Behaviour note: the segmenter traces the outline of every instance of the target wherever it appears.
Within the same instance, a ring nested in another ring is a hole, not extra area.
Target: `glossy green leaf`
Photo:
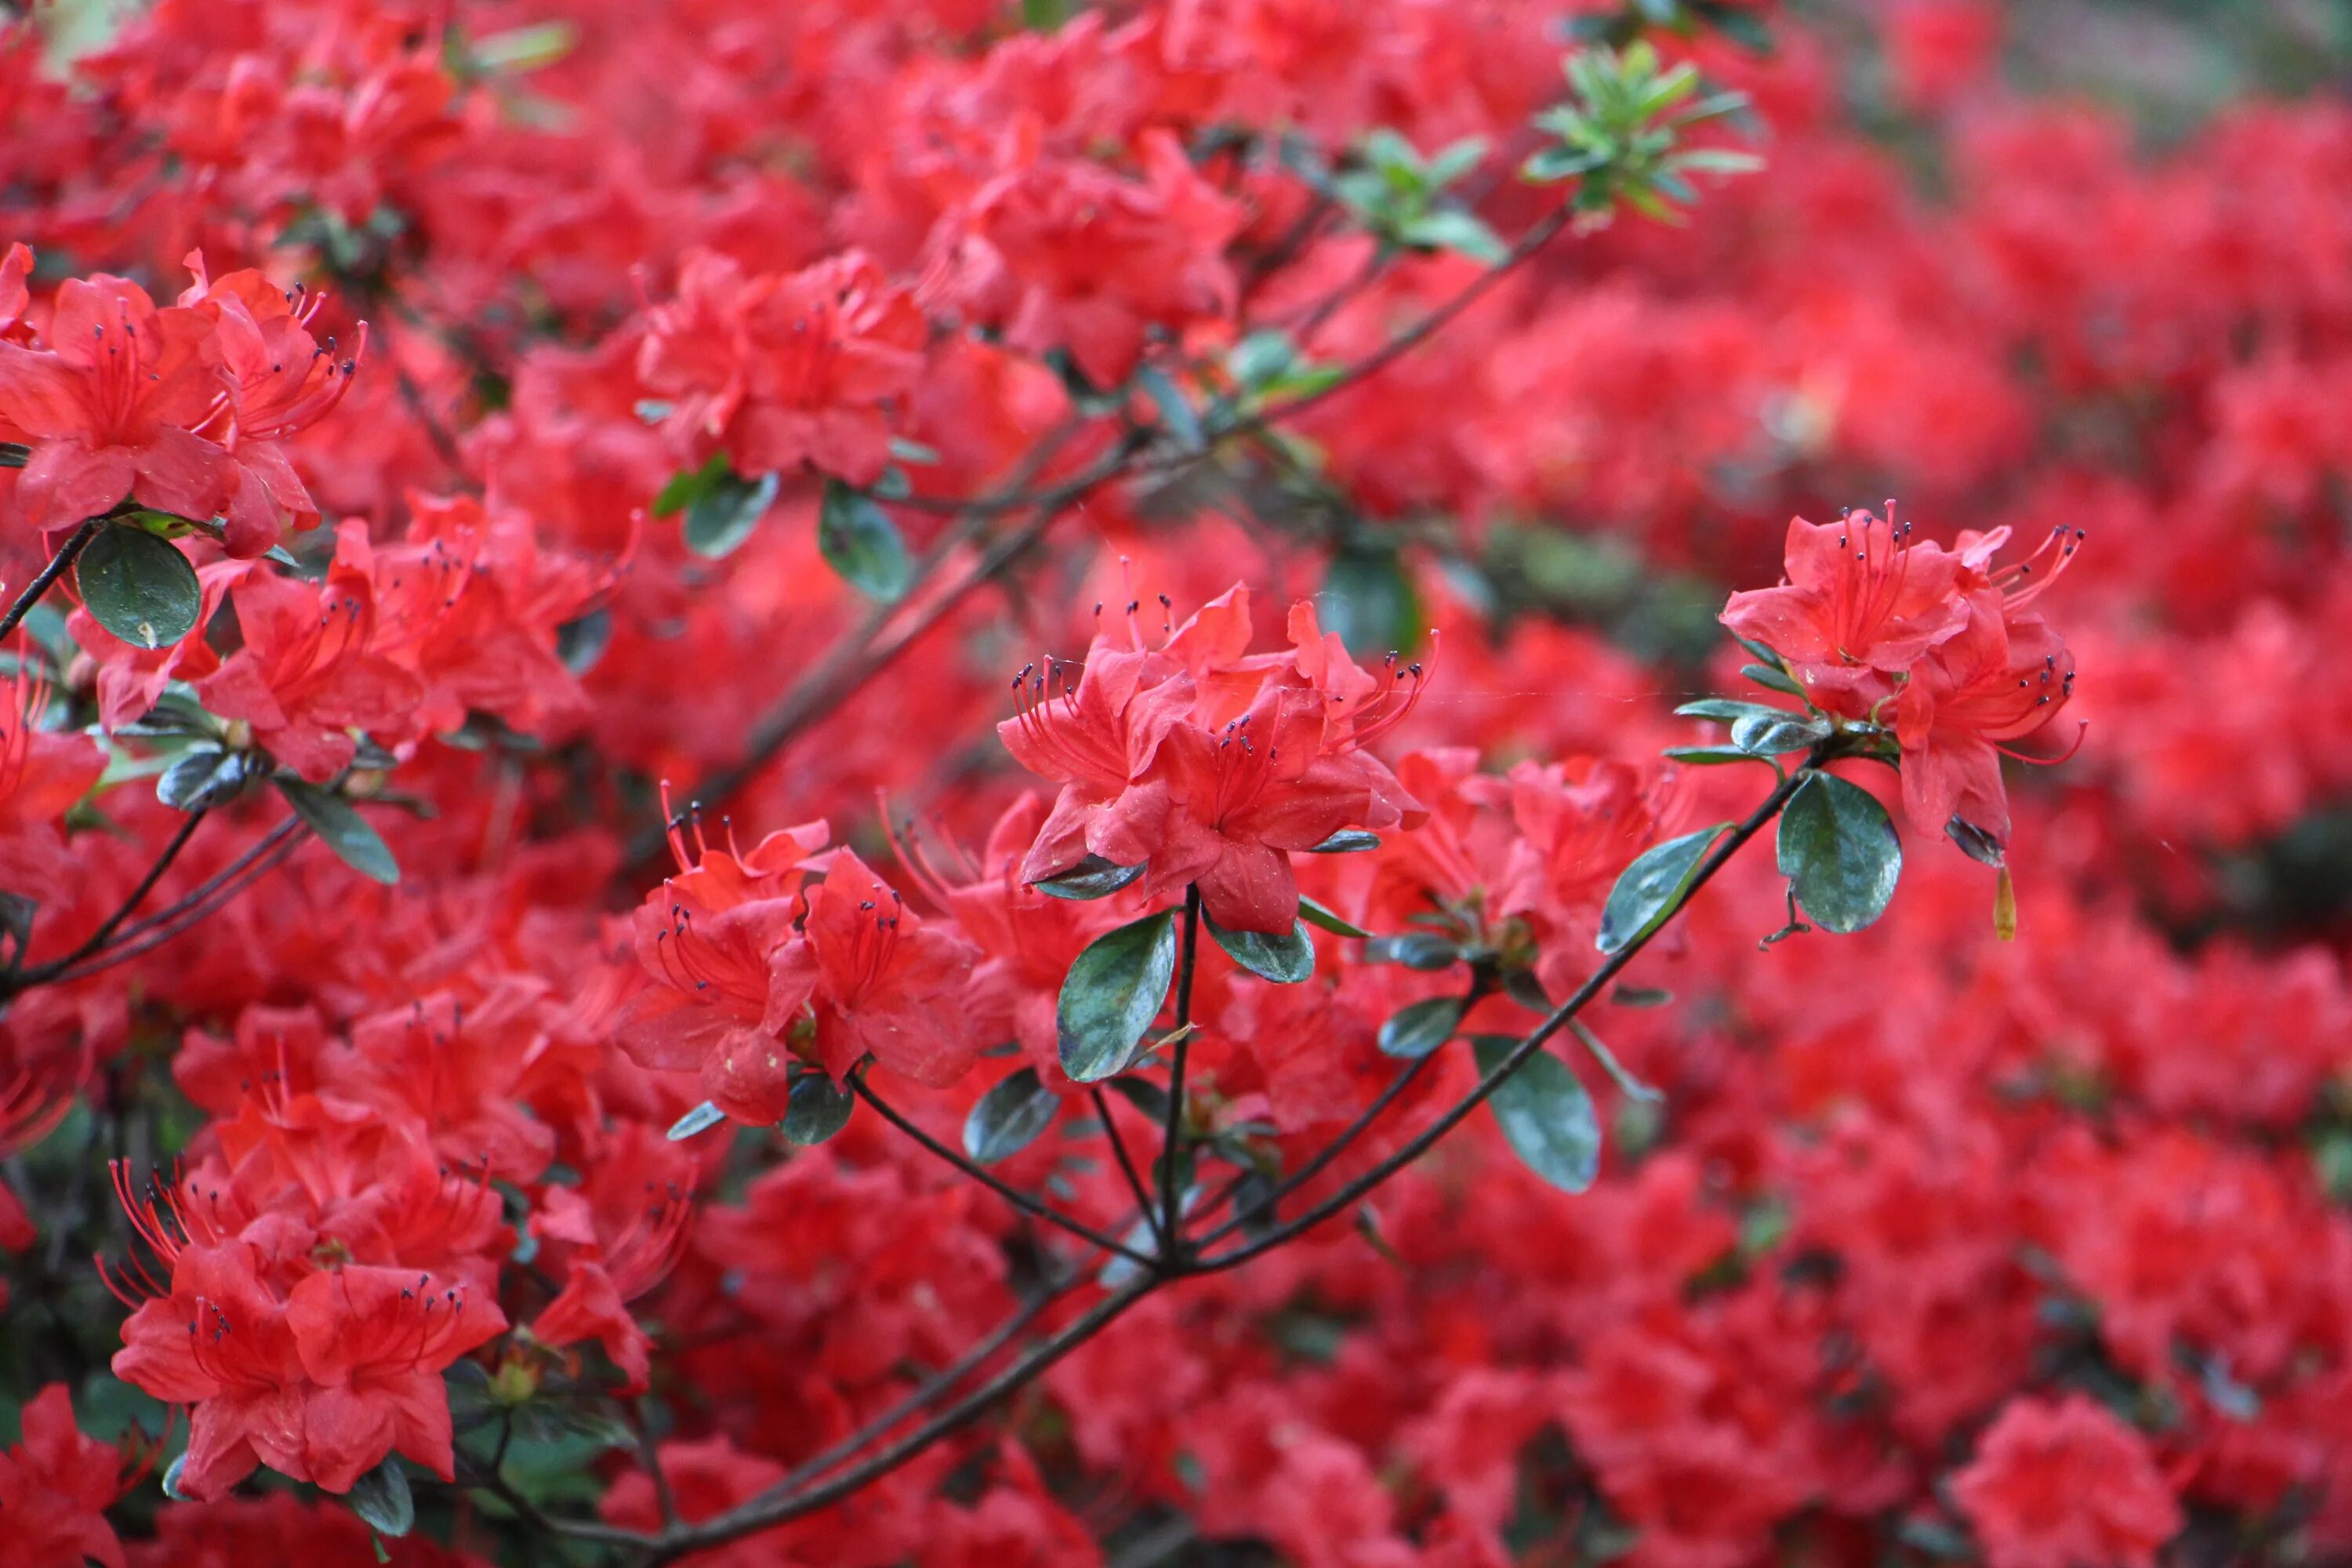
[[[193,812],[222,805],[236,796],[247,784],[250,759],[247,754],[225,751],[216,746],[200,745],[180,754],[158,778],[157,795],[162,804],[178,810]]]
[[[1406,1060],[1420,1059],[1437,1049],[1452,1037],[1465,1011],[1461,997],[1436,996],[1409,1004],[1384,1022],[1378,1032],[1378,1047],[1385,1056]]]
[[[1059,1109],[1059,1096],[1044,1085],[1035,1068],[1025,1066],[992,1087],[972,1107],[961,1130],[964,1152],[980,1165],[992,1164],[1012,1156],[1033,1142],[1051,1125]]]
[[[380,883],[392,886],[400,880],[399,868],[383,839],[351,804],[337,795],[299,779],[280,775],[272,782],[304,822],[349,868]]]
[[[405,1536],[415,1526],[415,1505],[408,1479],[399,1458],[389,1455],[378,1465],[359,1478],[352,1486],[346,1500],[354,1513],[379,1533],[394,1538]]]
[[[1816,773],[1804,780],[1783,809],[1776,836],[1778,862],[1806,913],[1823,930],[1844,934],[1868,927],[1883,915],[1898,882],[1902,859],[1900,841],[1885,808],[1866,790],[1831,774]]]
[[[101,527],[84,548],[77,565],[77,580],[86,607],[100,626],[131,646],[152,650],[178,642],[194,627],[202,609],[202,592],[195,572],[186,557],[168,541],[139,527],[115,524]]]
[[[1124,1070],[1165,1002],[1175,975],[1178,945],[1173,914],[1163,910],[1104,934],[1081,952],[1066,975],[1056,1009],[1060,1060],[1069,1076],[1080,1082],[1097,1082]]]
[[[1769,758],[1758,753],[1731,747],[1675,747],[1665,749],[1663,754],[1667,760],[1693,766],[1712,766],[1748,763],[1769,763]]]
[[[1305,922],[1340,936],[1358,939],[1368,938],[1371,933],[1351,922],[1315,900],[1302,896],[1299,901],[1299,919]]]
[[[837,1087],[823,1071],[812,1070],[794,1078],[788,1093],[785,1116],[778,1125],[785,1139],[799,1145],[821,1144],[840,1131],[849,1120],[856,1101],[853,1091]]]
[[[1142,864],[1121,866],[1097,855],[1089,854],[1076,867],[1030,884],[1039,891],[1052,897],[1068,900],[1089,900],[1105,897],[1137,881],[1148,868]]]
[[[1397,963],[1417,971],[1436,972],[1449,968],[1462,957],[1458,945],[1450,939],[1429,932],[1416,931],[1372,938],[1364,948],[1365,962]]]
[[[1601,1125],[1591,1099],[1570,1068],[1547,1051],[1537,1050],[1496,1089],[1487,1104],[1508,1144],[1528,1168],[1551,1185],[1571,1194],[1586,1191],[1598,1176],[1601,1142]],[[1472,1041],[1481,1075],[1492,1075],[1518,1044],[1508,1037],[1478,1036]]]
[[[1759,756],[1774,756],[1808,748],[1831,733],[1828,722],[1810,716],[1776,712],[1769,717],[1753,715],[1733,721],[1729,729],[1734,748]]]
[[[1328,854],[1363,852],[1379,848],[1382,841],[1377,834],[1360,829],[1344,829],[1309,848],[1308,853]]]
[[[912,583],[913,563],[896,523],[876,500],[837,480],[827,480],[820,510],[818,542],[823,557],[843,579],[867,597],[882,603],[895,603],[905,595]]]
[[[1800,720],[1805,715],[1789,709],[1730,699],[1706,698],[1682,704],[1674,710],[1677,716],[1705,719],[1729,724],[1748,719],[1768,720]]]
[[[715,454],[698,468],[676,472],[655,496],[651,508],[653,515],[659,517],[671,516],[684,510],[713,487],[729,473],[725,453]]]
[[[1154,365],[1143,365],[1135,374],[1135,383],[1151,400],[1160,415],[1164,428],[1182,449],[1197,452],[1206,447],[1206,436],[1198,416],[1183,390],[1164,371]]]
[[[1787,695],[1801,698],[1805,695],[1801,687],[1781,668],[1771,665],[1752,664],[1742,667],[1741,675],[1755,683]]]
[[[1719,823],[1653,847],[1633,861],[1619,878],[1605,904],[1597,939],[1598,949],[1604,953],[1616,953],[1655,929],[1671,915],[1696,876],[1709,847],[1727,825]]]
[[[710,560],[726,557],[742,545],[774,500],[780,486],[779,477],[772,473],[750,480],[727,471],[693,498],[687,505],[682,536],[689,551]]]
[[[1314,947],[1303,922],[1294,920],[1290,932],[1282,935],[1229,931],[1204,917],[1203,922],[1215,942],[1240,966],[1261,978],[1278,984],[1299,984],[1311,976],[1314,967]]]

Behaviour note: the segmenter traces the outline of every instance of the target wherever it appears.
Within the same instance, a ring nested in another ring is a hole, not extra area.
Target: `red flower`
[[[953,1082],[970,1067],[975,1049],[956,996],[977,958],[976,951],[950,925],[925,922],[848,849],[831,855],[824,881],[810,896],[799,935],[771,954],[768,1015],[772,1030],[780,1026],[838,1082],[868,1053],[884,1067],[931,1086]],[[716,1079],[726,1092],[712,1097],[734,1115],[733,1103],[772,1108],[772,1121],[782,1116],[783,1082],[762,1056],[724,1064]],[[706,1086],[715,1082],[706,1065]]]
[[[503,1331],[507,1321],[494,1303],[470,1301],[466,1291],[422,1272],[354,1265],[310,1274],[281,1302],[262,1281],[256,1247],[236,1242],[181,1247],[173,1265],[171,1294],[142,1304],[124,1328],[125,1347],[112,1361],[115,1373],[162,1400],[192,1404],[190,1446],[179,1485],[196,1499],[217,1497],[260,1465],[341,1493],[395,1448],[446,1480],[453,1476],[452,1428],[440,1372],[461,1355]]]
[[[1031,666],[1015,682],[1022,712],[997,727],[1009,750],[1034,771],[1066,784],[1022,869],[1034,882],[1076,866],[1089,851],[1124,865],[1148,864],[1147,898],[1197,883],[1211,918],[1228,930],[1287,933],[1297,915],[1297,888],[1288,858],[1346,828],[1409,826],[1424,814],[1386,767],[1360,748],[1403,719],[1421,692],[1422,668],[1398,668],[1391,655],[1385,682],[1356,666],[1302,602],[1290,613],[1291,653],[1249,657],[1247,592],[1236,586],[1171,633],[1160,651],[1140,649],[1130,613],[1129,647],[1097,636],[1080,679],[1069,684],[1066,665]]]
[[[324,783],[351,763],[356,749],[350,730],[397,730],[409,721],[425,697],[418,679],[378,650],[378,623],[363,522],[344,525],[335,563],[323,585],[267,573],[249,574],[231,591],[245,645],[195,686],[208,712],[250,724],[256,738],[272,755],[311,781]]]
[[[643,1393],[650,1370],[651,1342],[627,1306],[654,1289],[677,1263],[689,1240],[693,1213],[692,1168],[675,1147],[632,1126],[589,1174],[589,1197],[571,1188],[548,1187],[532,1231],[544,1241],[572,1247],[565,1258],[565,1287],[529,1327],[531,1339],[554,1350],[593,1339],[625,1376],[625,1393]],[[667,1179],[651,1173],[667,1169],[674,1173]]]
[[[740,474],[797,470],[803,463],[861,486],[877,479],[887,463],[890,424],[881,405],[912,389],[921,368],[925,324],[911,298],[859,253],[849,253],[793,274],[744,277],[739,265],[725,256],[698,248],[682,258],[677,299],[650,309],[637,369],[646,389],[675,400],[663,426],[683,458],[698,462],[715,443]]]
[[[124,1550],[103,1514],[126,1488],[125,1453],[115,1446],[83,1436],[76,1425],[67,1385],[52,1383],[21,1408],[21,1442],[0,1454],[0,1568],[48,1568],[94,1560],[109,1568],[124,1568]]]
[[[1066,348],[1090,383],[1107,389],[1125,380],[1141,357],[1150,328],[1175,331],[1231,310],[1236,282],[1223,253],[1244,222],[1242,209],[1199,175],[1174,136],[1163,128],[1147,132],[1138,140],[1143,179],[1123,178],[1093,161],[1043,153],[1034,124],[1015,131],[1014,166],[972,196],[969,221],[972,234],[1003,271],[1013,298],[1005,341],[1033,353]]]
[[[2143,1437],[2090,1398],[2075,1393],[2056,1403],[2024,1397],[2011,1402],[1980,1440],[1976,1459],[1952,1479],[1952,1491],[1984,1544],[1991,1568],[2149,1568],[2160,1546],[2183,1527],[2182,1512]]]
[[[367,323],[360,322],[351,354],[341,357],[332,337],[322,347],[308,329],[326,298],[299,289],[283,292],[258,271],[242,270],[208,282],[200,252],[185,258],[197,278],[179,303],[209,310],[216,325],[206,352],[224,387],[216,409],[231,470],[224,514],[230,555],[257,557],[278,542],[286,514],[314,514],[318,510],[281,445],[331,412],[348,389],[367,341]]]
[[[1931,542],[1913,543],[1910,523],[1895,524],[1891,500],[1885,521],[1867,510],[1852,512],[1838,523],[1817,525],[1792,517],[1786,540],[1784,584],[1777,587],[1733,594],[1720,619],[1736,635],[1761,643],[1781,656],[1818,705],[1859,719],[1889,688],[1884,677],[1907,669],[1931,647],[1958,634],[1969,616],[1961,591],[1975,575],[1962,558]]]
[[[21,650],[17,671],[0,682],[0,886],[44,903],[64,899],[77,879],[73,854],[57,827],[58,820],[87,795],[103,773],[106,755],[87,736],[41,728],[50,689]]]
[[[1902,754],[1901,774],[1906,815],[1917,831],[1941,834],[1957,816],[1999,846],[2006,843],[2011,824],[1999,763],[2002,755],[2021,756],[2010,745],[2045,727],[2070,699],[2075,673],[2063,644],[2037,615],[2006,616],[2000,595],[1989,591],[1973,596],[1966,627],[1920,662],[1896,697],[1895,717]]]
[[[158,309],[142,288],[128,279],[102,274],[65,282],[58,290],[44,351],[0,342],[0,420],[26,433],[35,449],[18,481],[17,497],[27,521],[42,531],[68,527],[105,512],[127,496],[155,509],[199,520],[215,516],[228,493],[227,465],[221,448],[191,431],[211,413],[215,386],[203,353],[213,328],[205,312],[183,308]]]
[[[705,843],[697,860],[689,862],[685,841],[674,823],[669,839],[681,873],[650,894],[635,913],[637,957],[658,984],[631,998],[615,1025],[620,1044],[639,1065],[658,1071],[704,1071],[707,1082],[723,1062],[755,1065],[782,1082],[790,1052],[776,1032],[790,1024],[790,1009],[771,1010],[770,956],[793,937],[799,888],[811,858],[829,837],[824,824],[810,824],[770,835],[749,853],[711,850]],[[770,1116],[764,1100],[739,1119],[767,1123],[782,1117],[781,1103]]]

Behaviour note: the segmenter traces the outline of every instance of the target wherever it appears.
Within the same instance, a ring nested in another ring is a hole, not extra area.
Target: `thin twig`
[[[14,632],[47,592],[67,571],[91,541],[106,520],[100,516],[84,520],[0,617],[0,639]]]
[[[188,814],[141,881],[116,910],[75,950],[60,958],[11,975],[0,975],[0,994],[18,994],[48,982],[104,950],[111,936],[147,898],[181,853],[206,813],[201,808]]]
[[[1495,1093],[1496,1089],[1607,986],[1645,946],[1654,931],[1612,954],[1574,993],[1525,1037],[1469,1095],[1383,1160],[1306,1215],[1222,1256],[1199,1258],[1196,1269],[1217,1272],[1244,1263],[1295,1238],[1346,1209],[1412,1162]],[[1751,838],[1774,818],[1811,771],[1807,768],[1784,778],[1759,807],[1717,844],[1675,903],[1677,912]]]
[[[184,931],[190,924],[251,886],[290,855],[300,840],[295,836],[302,824],[291,816],[239,857],[238,860],[163,910],[131,924],[121,933],[129,942],[50,977],[57,982],[76,981],[148,952]]]
[[[1164,1129],[1160,1174],[1163,1255],[1169,1264],[1181,1267],[1185,1256],[1181,1225],[1182,1209],[1179,1178],[1180,1141],[1184,1131],[1187,1064],[1202,898],[1196,883],[1187,887],[1182,920],[1169,1100]]]
[[[1160,1252],[1167,1253],[1167,1235],[1163,1228],[1161,1217],[1118,1128],[1108,1099],[1100,1083],[1089,1086],[1093,1102],[1113,1148],[1117,1161],[1138,1204],[1148,1221]]]
[[[853,1074],[848,1081],[853,1091],[868,1102],[896,1128],[965,1175],[987,1186],[1013,1205],[1104,1250],[1117,1254],[1145,1268],[1157,1270],[1159,1259],[1105,1235],[1014,1186],[957,1151],[949,1148],[887,1103],[873,1089],[865,1073]]]

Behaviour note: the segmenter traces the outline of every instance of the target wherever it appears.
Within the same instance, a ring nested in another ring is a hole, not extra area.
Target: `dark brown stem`
[[[0,639],[14,632],[48,590],[74,563],[104,523],[104,518],[92,518],[84,520],[0,617]]]
[[[1108,1098],[1099,1084],[1090,1086],[1092,1100],[1130,1191],[1149,1222],[1157,1244],[1163,1254],[1167,1251],[1167,1237],[1159,1211],[1118,1127]]]
[[[1009,1184],[968,1157],[940,1142],[876,1094],[865,1072],[854,1073],[849,1079],[851,1089],[886,1118],[896,1129],[968,1177],[982,1184],[1021,1210],[1058,1227],[1103,1250],[1116,1254],[1146,1268],[1157,1268],[1159,1259],[1103,1234]]]
[[[58,959],[0,978],[0,994],[14,994],[50,982],[104,950],[115,932],[146,899],[180,855],[206,813],[201,808],[187,815],[143,878],[118,908],[75,950]]]
[[[1168,1268],[1181,1268],[1185,1260],[1179,1163],[1185,1129],[1186,1073],[1202,898],[1196,883],[1187,888],[1183,910],[1177,987],[1174,1038],[1160,1177],[1161,1209],[1162,1261]]]
[[[1738,850],[1775,817],[1812,767],[1785,778],[1752,814],[1718,841],[1675,903],[1654,927],[1609,957],[1578,991],[1546,1017],[1477,1088],[1429,1127],[1307,1215],[1223,1256],[1144,1260],[1147,1271],[1031,1349],[1004,1371],[891,1446],[815,1486],[785,1486],[697,1524],[649,1535],[587,1521],[550,1521],[547,1527],[572,1538],[643,1549],[656,1565],[799,1518],[850,1495],[971,1424],[993,1405],[1019,1390],[1145,1297],[1179,1279],[1235,1267],[1297,1237],[1348,1207],[1417,1158],[1473,1110],[1606,988]],[[1407,1070],[1386,1092],[1390,1100],[1412,1076]],[[849,1440],[853,1450],[872,1441],[863,1432]],[[1311,1163],[1293,1183],[1322,1168]],[[969,1368],[986,1357],[973,1356],[958,1365]],[[1359,1122],[1368,1127],[1379,1102]],[[943,1386],[950,1386],[962,1373],[951,1372]]]

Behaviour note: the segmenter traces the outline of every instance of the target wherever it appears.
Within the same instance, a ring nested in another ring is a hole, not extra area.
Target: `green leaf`
[[[1278,984],[1298,984],[1309,978],[1314,971],[1314,947],[1303,922],[1295,920],[1290,932],[1281,935],[1226,930],[1204,916],[1204,924],[1218,945],[1240,966],[1261,978]]]
[[[310,828],[351,868],[383,885],[396,885],[400,879],[399,868],[384,841],[347,800],[305,781],[282,775],[273,780],[279,792]]]
[[[1709,847],[1728,824],[1719,823],[1653,847],[1632,863],[1617,880],[1605,904],[1597,939],[1598,949],[1604,953],[1616,953],[1654,931],[1672,914],[1694,879]]]
[[[1206,446],[1206,437],[1198,416],[1181,388],[1164,371],[1154,365],[1143,365],[1135,374],[1135,382],[1158,408],[1167,431],[1185,451],[1200,451]]]
[[[1587,1191],[1598,1175],[1602,1134],[1593,1103],[1576,1075],[1556,1057],[1538,1049],[1496,1089],[1487,1103],[1507,1142],[1528,1168],[1551,1185],[1572,1194]],[[1509,1037],[1478,1036],[1472,1041],[1480,1072],[1490,1077],[1511,1054],[1517,1043]]]
[[[654,497],[651,510],[656,517],[668,517],[684,510],[714,487],[729,472],[726,455],[719,452],[707,460],[699,468],[676,472]]]
[[[1384,1055],[1400,1059],[1416,1060],[1435,1051],[1452,1037],[1465,1011],[1461,997],[1435,996],[1407,1005],[1382,1024],[1378,1033],[1378,1047]]]
[[[1343,937],[1353,938],[1369,938],[1372,933],[1359,927],[1313,899],[1302,896],[1299,900],[1299,918],[1305,922]]]
[[[1449,250],[1491,265],[1501,263],[1509,255],[1509,248],[1487,225],[1470,213],[1454,208],[1427,213],[1403,225],[1399,236],[1408,246],[1429,250]]]
[[[200,744],[177,757],[158,779],[157,795],[162,804],[178,810],[191,812],[223,805],[241,792],[247,779],[249,758],[243,753],[224,751],[216,746]]]
[[[683,1141],[690,1139],[727,1120],[725,1113],[713,1102],[706,1100],[684,1114],[668,1129],[667,1137],[670,1141]]]
[[[178,642],[194,628],[202,609],[202,592],[195,572],[185,556],[173,544],[142,528],[116,524],[101,527],[82,552],[76,571],[83,603],[96,620],[116,637],[137,647],[152,650]]]
[[[1769,763],[1769,758],[1752,752],[1728,747],[1675,747],[1665,749],[1663,754],[1668,760],[1691,765],[1705,766],[1722,765],[1743,763]]]
[[[1728,149],[1701,148],[1676,154],[1673,161],[1677,168],[1727,174],[1754,173],[1765,168],[1765,161],[1758,155]]]
[[[1264,328],[1243,338],[1227,354],[1227,371],[1244,390],[1256,390],[1284,374],[1297,360],[1297,351],[1287,334],[1276,330]]]
[[[1427,179],[1433,189],[1451,184],[1475,168],[1485,158],[1489,145],[1486,138],[1472,136],[1454,142],[1433,156],[1426,166]]]
[[[1629,1099],[1643,1103],[1659,1103],[1665,1098],[1662,1092],[1640,1079],[1624,1068],[1612,1052],[1580,1019],[1570,1018],[1569,1026],[1596,1062]]]
[[[1752,664],[1743,667],[1740,672],[1743,677],[1769,689],[1802,699],[1805,695],[1801,687],[1783,670],[1778,667]]]
[[[827,479],[820,512],[818,541],[821,554],[841,577],[864,595],[881,603],[894,603],[904,596],[912,583],[913,563],[896,524],[880,505],[864,494],[835,479]]]
[[[578,29],[569,22],[558,20],[524,26],[488,36],[473,43],[469,51],[476,65],[484,70],[507,74],[520,74],[557,62],[570,53],[577,42]]]
[[[182,1489],[181,1482],[189,1456],[184,1451],[171,1461],[161,1478],[161,1488],[167,1499],[180,1502],[190,1502],[195,1500]]]
[[[1120,1094],[1154,1123],[1164,1126],[1168,1110],[1168,1091],[1148,1078],[1123,1075],[1110,1079],[1105,1087]]]
[[[1955,814],[1946,825],[1946,833],[1952,842],[1972,859],[1998,868],[2005,865],[2005,853],[2000,841],[1986,830]]]
[[[1146,865],[1122,866],[1090,852],[1076,867],[1029,884],[1044,894],[1066,900],[1089,900],[1105,897],[1133,883],[1146,872]]]
[[[1318,597],[1322,627],[1339,636],[1344,645],[1361,658],[1414,646],[1421,637],[1424,620],[1418,595],[1397,553],[1393,550],[1355,549],[1342,551],[1330,562]]]
[[[992,1087],[971,1110],[961,1132],[965,1152],[980,1165],[994,1164],[1026,1147],[1052,1123],[1059,1109],[1059,1096],[1044,1085],[1035,1068],[1025,1066]]]
[[[1416,971],[1436,972],[1450,968],[1461,956],[1459,946],[1453,940],[1429,932],[1417,931],[1373,938],[1364,947],[1365,962],[1397,963]]]
[[[1057,1008],[1059,1055],[1065,1070],[1078,1082],[1097,1082],[1124,1070],[1165,1001],[1174,978],[1178,946],[1173,914],[1163,910],[1104,934],[1080,953],[1064,980]]]
[[[1377,834],[1360,829],[1349,830],[1344,829],[1309,848],[1308,853],[1328,854],[1362,852],[1379,848],[1382,841]]]
[[[1068,0],[1022,0],[1022,15],[1024,26],[1031,30],[1050,32],[1059,29],[1066,21],[1068,15]]]
[[[1805,715],[1788,709],[1724,698],[1707,698],[1683,704],[1674,710],[1677,716],[1704,719],[1729,724],[1748,719],[1762,721],[1801,721]]]
[[[845,1126],[856,1103],[853,1092],[835,1086],[826,1073],[812,1070],[797,1077],[789,1089],[785,1115],[779,1126],[785,1138],[795,1144],[814,1145],[829,1140]]]
[[[779,476],[771,472],[752,481],[725,471],[687,504],[683,532],[684,542],[692,552],[711,560],[726,557],[742,545],[773,501],[780,487]]]
[[[1830,734],[1830,725],[1821,719],[1788,713],[1746,716],[1732,721],[1730,731],[1734,748],[1759,756],[1772,756],[1806,749]]]
[[[1900,841],[1885,808],[1866,791],[1841,778],[1817,772],[1805,779],[1787,803],[1778,827],[1777,849],[1779,870],[1789,878],[1799,902],[1821,928],[1846,934],[1870,926],[1885,912],[1900,876],[1902,856]]]
[[[31,454],[31,447],[17,443],[0,442],[0,468],[22,468],[28,465]]]
[[[415,1504],[404,1468],[397,1457],[389,1455],[376,1467],[359,1478],[352,1485],[346,1500],[354,1513],[379,1533],[396,1539],[406,1535],[415,1525]]]

